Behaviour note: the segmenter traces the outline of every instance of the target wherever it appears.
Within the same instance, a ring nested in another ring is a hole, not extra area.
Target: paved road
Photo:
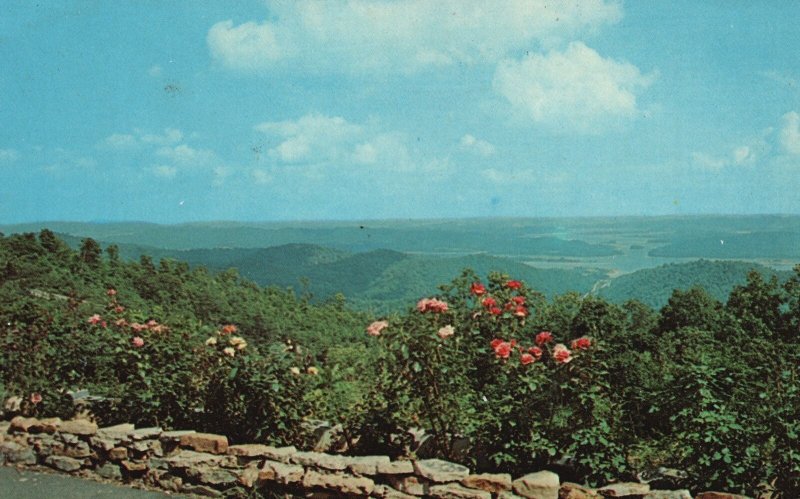
[[[101,483],[62,475],[21,470],[11,467],[0,466],[0,498],[7,499],[31,499],[54,498],[63,499],[104,498],[125,499],[165,499],[168,494],[146,491],[123,486]]]

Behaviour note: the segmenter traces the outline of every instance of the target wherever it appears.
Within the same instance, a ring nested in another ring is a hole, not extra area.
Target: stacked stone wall
[[[101,428],[91,421],[25,418],[21,416],[0,424],[0,463],[17,466],[44,467],[60,472],[83,477],[116,481],[178,493],[211,497],[251,497],[259,490],[280,495],[303,497],[459,498],[466,499],[516,498],[549,499],[577,499],[611,497],[632,497],[650,499],[692,499],[688,490],[651,490],[649,485],[641,483],[611,484],[598,490],[560,481],[558,475],[549,471],[535,471],[515,479],[507,474],[475,474],[462,465],[437,459],[392,460],[387,456],[350,456],[303,451],[292,447],[276,447],[260,444],[229,445],[226,436],[190,431],[165,431],[160,428],[136,428],[131,423]],[[696,499],[736,499],[744,496],[708,492],[698,495]]]

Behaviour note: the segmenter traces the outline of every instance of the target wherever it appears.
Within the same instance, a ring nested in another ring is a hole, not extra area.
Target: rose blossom
[[[307,368],[307,373],[311,375],[317,375],[319,371],[318,372],[318,368],[314,366],[311,366]]]
[[[510,280],[505,283],[506,287],[510,289],[520,289],[522,285],[521,281],[515,280]]]
[[[435,298],[422,298],[417,304],[417,310],[422,313],[431,312],[436,313],[440,313],[447,312],[449,307],[447,303],[443,301],[439,300]]]
[[[230,347],[227,347],[223,349],[223,353],[228,356],[230,357],[234,357],[235,353],[235,352],[234,348]]]
[[[534,362],[536,360],[534,356],[532,354],[528,353],[523,353],[520,357],[520,361],[522,365],[527,365]]]
[[[482,295],[486,293],[486,289],[484,285],[480,282],[476,282],[472,284],[470,289],[472,294],[478,296]]]
[[[494,350],[500,344],[504,342],[504,340],[497,338],[496,338],[491,341],[490,345]]]
[[[138,348],[142,347],[144,344],[144,339],[138,336],[136,336],[132,338],[132,343],[133,347]]]
[[[495,307],[497,303],[495,299],[491,297],[485,297],[481,302],[483,306],[490,309],[490,308]]]
[[[370,324],[366,329],[368,335],[373,336],[380,336],[382,330],[388,327],[389,325],[388,321],[384,320],[378,320],[380,321],[375,321]]]
[[[574,350],[588,350],[591,346],[591,339],[586,337],[582,337],[577,339],[576,339],[571,342],[571,348]]]
[[[552,355],[554,360],[558,363],[569,363],[572,359],[570,350],[566,348],[566,346],[562,344],[557,344],[553,349]]]
[[[494,306],[496,307],[491,307],[489,310],[490,314],[495,315],[499,315],[503,312],[502,311],[499,307]]]
[[[300,375],[301,370],[297,367],[291,367],[290,370],[291,373],[295,375]]]
[[[445,339],[453,335],[455,331],[453,326],[452,325],[448,325],[439,329],[437,333],[438,335],[441,339]]]
[[[515,296],[511,298],[511,301],[518,305],[524,305],[526,301],[526,298],[523,296]]]
[[[528,315],[528,311],[526,307],[521,305],[520,305],[515,308],[514,315],[518,317],[524,318]]]
[[[218,338],[211,336],[213,337],[209,337],[205,342],[205,345],[210,346],[216,345],[218,340],[216,339]]]
[[[545,331],[538,333],[535,339],[536,344],[540,346],[553,341],[553,337],[552,333]]]
[[[507,359],[510,355],[512,350],[512,344],[508,342],[502,341],[494,347],[495,354],[499,358]]]
[[[535,346],[528,348],[528,353],[529,353],[537,360],[541,358],[543,353],[542,349],[536,346]]]
[[[239,330],[238,329],[235,325],[227,324],[229,325],[224,325],[221,329],[220,334],[222,335],[226,335],[235,333]]]
[[[37,392],[35,392],[30,395],[30,402],[35,405],[36,405],[42,402],[43,398],[41,394]]]
[[[99,314],[95,314],[93,315],[86,320],[90,324],[95,325],[101,322],[102,320],[101,316]]]
[[[107,295],[110,296],[114,296],[118,293],[117,292],[114,288],[109,288],[107,291]]]

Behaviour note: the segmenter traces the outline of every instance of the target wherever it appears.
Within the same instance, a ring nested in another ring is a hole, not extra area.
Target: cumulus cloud
[[[251,171],[251,175],[256,184],[268,184],[272,182],[273,176],[267,171],[263,169],[255,169]]]
[[[172,178],[176,177],[178,171],[175,166],[167,165],[157,165],[152,168],[153,174],[159,177],[164,178]]]
[[[468,151],[475,152],[481,156],[486,157],[490,156],[495,153],[495,148],[491,143],[477,138],[470,134],[466,134],[461,138],[460,143],[461,148]]]
[[[700,168],[712,171],[720,171],[729,164],[728,160],[725,158],[717,157],[701,152],[692,152],[692,159],[695,165],[699,166]]]
[[[406,143],[406,136],[398,132],[377,130],[375,126],[352,123],[341,117],[333,117],[315,113],[311,113],[294,120],[261,123],[254,128],[278,142],[268,150],[268,156],[280,164],[335,164],[341,166],[361,165],[372,166],[380,166],[387,169],[401,170],[408,169],[412,163]]]
[[[313,0],[299,0],[292,2],[270,2],[271,19],[260,23],[251,21],[236,25],[231,19],[216,23],[209,29],[207,41],[212,58],[227,67],[240,70],[267,70],[283,60],[291,60],[305,66],[336,71],[369,71],[414,72],[428,68],[459,63],[494,63],[516,50],[529,48],[534,44],[549,46],[572,38],[575,34],[594,30],[603,25],[618,22],[622,16],[622,9],[616,1],[592,0],[573,1],[531,0],[501,0],[490,2],[482,0],[403,0],[388,2],[377,0],[351,0],[347,2],[324,2]]]
[[[181,166],[204,166],[211,162],[215,157],[214,152],[208,149],[196,149],[186,144],[181,144],[174,147],[162,147],[157,150],[156,154],[161,157],[169,160]]]
[[[638,112],[637,95],[654,81],[655,75],[643,75],[635,65],[603,57],[594,50],[581,42],[571,42],[564,51],[553,50],[545,54],[531,54],[521,60],[507,59],[500,62],[494,76],[492,87],[516,109],[535,122],[585,132],[596,132],[596,125],[605,123],[609,120],[633,118]]]
[[[800,116],[796,111],[792,111],[785,114],[782,118],[782,127],[781,127],[779,140],[784,151],[793,155],[800,155]]]
[[[136,128],[133,133],[114,133],[105,138],[100,144],[103,148],[120,150],[138,147],[143,144],[159,146],[165,146],[175,144],[179,142],[183,139],[183,131],[173,128],[166,128],[162,134],[157,134],[147,133]]]
[[[0,163],[11,163],[16,161],[20,157],[17,151],[13,149],[0,149]]]
[[[160,145],[167,145],[179,143],[183,138],[183,133],[181,130],[173,128],[166,128],[163,134],[142,134],[140,138],[142,142],[149,144]]]

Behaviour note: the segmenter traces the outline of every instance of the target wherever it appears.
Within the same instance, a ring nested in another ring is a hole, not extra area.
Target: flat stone
[[[127,471],[132,473],[136,473],[146,471],[148,467],[146,462],[135,461],[127,460],[127,459],[120,462],[121,467]]]
[[[226,470],[206,466],[202,466],[197,468],[191,468],[186,471],[187,476],[203,484],[208,485],[216,486],[232,484],[238,482],[238,477],[234,474]]]
[[[277,447],[267,446],[267,449],[263,450],[264,454],[263,457],[270,460],[274,461],[278,461],[286,463],[289,463],[292,456],[298,452],[294,446]]]
[[[129,433],[135,430],[135,425],[130,423],[124,423],[107,427],[99,428],[97,433],[101,435],[104,434],[115,434],[113,435],[121,434],[126,436]]]
[[[429,497],[441,499],[492,499],[492,494],[486,491],[468,488],[456,483],[448,483],[446,484],[439,484],[430,486],[428,493]]]
[[[228,441],[226,436],[207,433],[194,433],[180,436],[180,446],[189,449],[200,452],[208,452],[214,454],[226,454],[228,447]]]
[[[186,435],[194,434],[197,432],[194,430],[175,430],[169,431],[162,432],[159,438],[163,441],[170,441],[179,442],[182,437]]]
[[[694,499],[689,490],[682,489],[680,490],[652,490],[642,497],[644,499]]]
[[[347,458],[341,456],[315,452],[297,452],[290,458],[290,462],[307,466],[312,466],[329,470],[336,471],[345,470],[349,464]]]
[[[76,435],[69,433],[59,433],[58,438],[64,443],[68,445],[73,445],[80,441],[80,438]]]
[[[308,489],[317,487],[323,489],[335,491],[342,494],[363,495],[367,495],[371,494],[374,488],[374,483],[371,479],[364,477],[358,477],[337,473],[321,473],[314,470],[307,470],[304,476],[302,483],[303,487]]]
[[[122,478],[122,474],[119,466],[111,463],[106,463],[99,467],[94,471],[103,478],[114,480],[120,479]]]
[[[604,497],[640,497],[650,492],[650,487],[648,484],[635,482],[621,482],[607,485],[596,490]]]
[[[569,482],[566,482],[561,484],[559,492],[559,499],[598,499],[604,497],[595,490],[585,487],[581,485]]]
[[[549,471],[541,471],[528,474],[516,480],[512,484],[513,490],[517,495],[531,499],[558,499],[559,489],[559,478],[557,474]]]
[[[393,461],[389,463],[378,463],[378,473],[389,475],[401,475],[414,473],[414,464],[410,461]]]
[[[694,499],[750,499],[746,496],[740,495],[721,492],[711,491],[703,492],[696,495]]]
[[[40,419],[33,425],[29,428],[29,432],[34,433],[43,433],[52,434],[56,432],[59,428],[63,421],[59,418],[55,417],[53,418],[46,418]]]
[[[119,461],[128,458],[128,450],[124,447],[114,447],[107,452],[107,458],[112,461]]]
[[[96,434],[98,430],[98,427],[96,423],[82,419],[72,420],[62,422],[59,428],[59,432],[63,434],[68,434],[84,436],[91,436]]]
[[[387,485],[383,484],[376,484],[373,490],[372,496],[385,499],[415,499],[417,496],[410,495],[397,490]]]
[[[138,441],[150,439],[157,439],[163,433],[163,429],[159,427],[150,427],[146,428],[136,429],[128,433],[129,438],[134,441]]]
[[[9,463],[33,465],[37,463],[37,456],[31,448],[12,441],[0,443],[0,465],[5,461]]]
[[[180,490],[183,493],[200,496],[207,497],[222,497],[222,492],[207,486],[203,485],[183,484]]]
[[[164,459],[170,468],[183,469],[202,465],[234,467],[237,465],[235,456],[220,455],[198,452],[187,450],[181,450],[180,452]]]
[[[103,451],[107,452],[116,447],[120,443],[119,440],[102,438],[97,436],[93,436],[95,437],[91,437],[89,441],[92,447]]]
[[[510,491],[502,491],[497,495],[497,499],[525,499],[521,497],[523,496],[519,496]]]
[[[163,452],[161,444],[159,440],[141,440],[133,442],[130,446],[131,449],[137,452],[150,454],[163,455]]]
[[[79,441],[74,444],[66,446],[63,451],[63,455],[70,457],[77,458],[84,458],[88,457],[92,455],[92,450],[86,442],[82,441]]]
[[[415,473],[432,481],[438,483],[442,483],[462,480],[468,476],[470,470],[465,466],[438,459],[426,459],[413,462]]]
[[[378,466],[381,464],[389,464],[391,459],[387,456],[380,455],[382,456],[360,456],[350,457],[349,460],[348,469],[352,472],[361,475],[378,475]]]
[[[461,485],[472,489],[476,489],[496,494],[504,490],[511,490],[512,486],[512,478],[510,474],[493,474],[486,473],[482,474],[478,474],[470,475],[461,480]]]
[[[148,467],[152,470],[156,469],[159,470],[169,470],[169,463],[166,458],[161,457],[151,456],[148,461]]]
[[[227,453],[239,457],[265,457],[269,452],[270,446],[262,444],[242,444],[240,445],[232,445],[228,447]]]
[[[267,460],[263,464],[258,476],[258,481],[273,481],[277,483],[287,485],[301,483],[305,472],[302,466]]]
[[[38,419],[31,417],[15,416],[17,417],[12,418],[9,425],[8,432],[13,433],[23,432],[25,433],[29,432],[30,428],[38,424]]]
[[[387,475],[387,480],[392,487],[404,493],[416,496],[422,496],[427,494],[430,486],[430,482],[424,478],[419,477],[412,475]]]
[[[79,470],[82,466],[82,461],[72,458],[64,456],[48,456],[45,461],[45,464],[61,471],[70,472]]]
[[[0,436],[2,436],[2,434],[8,433],[11,425],[10,421],[0,421]]]

